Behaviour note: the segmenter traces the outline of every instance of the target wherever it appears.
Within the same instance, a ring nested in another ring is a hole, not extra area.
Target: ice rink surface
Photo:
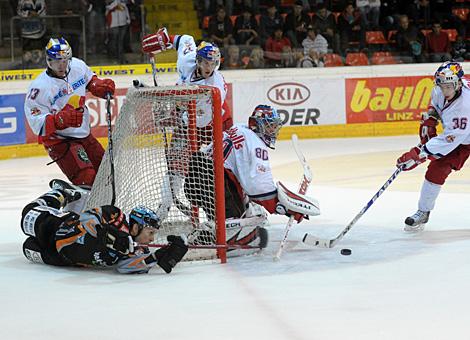
[[[401,137],[303,140],[299,143],[315,174],[309,194],[320,200],[322,215],[294,226],[289,237],[290,242],[280,262],[273,262],[272,257],[278,246],[287,218],[272,215],[269,247],[259,255],[233,258],[225,265],[210,263],[182,263],[169,276],[156,268],[147,275],[122,275],[110,270],[65,269],[29,263],[20,252],[25,237],[20,230],[19,221],[23,206],[47,190],[50,179],[63,177],[56,165],[46,166],[46,157],[0,161],[0,340],[19,339],[194,339],[318,340],[336,339],[357,340],[401,339],[470,339],[470,172],[467,165],[462,171],[452,174],[443,189],[424,232],[412,235],[403,232],[403,222],[406,216],[415,212],[420,188],[426,167],[422,165],[413,171],[399,176],[334,249],[312,249],[298,244],[305,232],[332,239],[347,225],[393,172],[396,158],[418,141],[414,135]],[[271,155],[274,176],[293,189],[297,188],[302,170],[289,141],[282,141]],[[352,256],[340,256],[340,248],[352,248]]]

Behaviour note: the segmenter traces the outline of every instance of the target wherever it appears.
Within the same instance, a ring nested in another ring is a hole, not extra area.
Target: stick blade
[[[304,244],[311,246],[322,248],[332,248],[332,244],[331,240],[323,239],[321,239],[307,233],[306,233],[303,238],[302,241]]]

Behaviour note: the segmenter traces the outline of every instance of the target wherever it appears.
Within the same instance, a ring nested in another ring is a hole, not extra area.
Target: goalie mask
[[[68,74],[70,67],[70,62],[72,58],[72,50],[68,42],[63,38],[51,38],[48,43],[45,49],[46,58],[46,62],[48,67],[54,74],[56,76],[60,78],[64,78]]]
[[[462,85],[461,80],[464,74],[464,72],[460,64],[456,62],[445,62],[436,71],[434,76],[435,80],[435,84],[440,87],[443,93],[447,100],[451,99],[455,96],[456,92],[460,91]]]
[[[143,206],[137,206],[130,212],[129,217],[129,224],[131,229],[135,222],[138,226],[138,233],[132,238],[136,238],[142,231],[144,227],[151,228],[156,230],[160,228],[160,220],[156,213],[150,209]]]
[[[215,70],[219,69],[221,56],[219,48],[214,44],[202,41],[197,48],[196,53],[196,63],[199,70],[202,76],[206,78],[210,77]]]
[[[274,149],[276,140],[283,123],[276,109],[270,106],[266,105],[258,105],[254,110],[252,114],[249,118],[248,124],[250,129],[254,131],[263,141],[269,148]]]

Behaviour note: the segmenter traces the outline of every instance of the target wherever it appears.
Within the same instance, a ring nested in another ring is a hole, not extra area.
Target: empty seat
[[[371,64],[376,65],[380,65],[395,64],[399,63],[397,61],[390,52],[374,52],[371,58]]]
[[[341,56],[337,54],[329,53],[331,54],[326,54],[324,57],[324,65],[325,67],[344,66],[343,61]]]
[[[382,31],[366,31],[366,40],[367,44],[387,44],[387,40],[386,40]]]
[[[368,57],[364,53],[360,52],[358,53],[349,53],[346,55],[346,59],[345,64],[349,66],[362,66],[369,65]]]
[[[467,20],[470,9],[468,8],[453,8],[452,11],[452,13],[460,19],[460,20],[465,21]]]

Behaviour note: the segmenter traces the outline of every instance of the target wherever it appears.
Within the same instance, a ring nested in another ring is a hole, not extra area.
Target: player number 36
[[[462,130],[466,129],[467,123],[467,118],[465,117],[461,117],[463,118],[453,118],[453,120],[452,120],[454,124],[453,129],[462,129]]]

